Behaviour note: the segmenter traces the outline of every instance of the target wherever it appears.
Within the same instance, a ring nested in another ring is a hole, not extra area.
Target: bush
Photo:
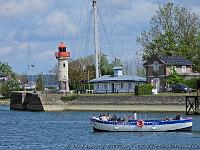
[[[151,95],[152,93],[153,85],[151,84],[142,84],[138,86],[138,94],[141,95]]]
[[[198,88],[197,87],[197,80],[199,80],[200,78],[191,78],[186,80],[185,80],[184,84],[185,84],[191,88],[194,89]]]
[[[62,97],[61,96],[61,100],[64,102],[67,102],[72,101],[78,98],[80,96],[76,95],[69,95],[71,96],[67,95]]]

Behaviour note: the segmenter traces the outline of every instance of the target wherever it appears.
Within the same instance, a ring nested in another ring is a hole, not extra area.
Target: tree
[[[182,56],[192,61],[194,65],[194,70],[200,71],[200,55],[199,57],[200,49],[200,22],[198,16],[194,13],[181,6],[176,6],[172,3],[168,3],[158,8],[160,9],[156,13],[151,19],[150,23],[151,27],[149,31],[145,31],[141,33],[140,37],[138,37],[137,42],[141,44],[144,50],[143,55],[143,60],[147,61],[151,57],[154,55],[173,55]]]
[[[183,77],[178,75],[174,67],[172,69],[172,73],[166,80],[167,84],[173,84],[180,83],[184,83],[185,81]]]
[[[43,76],[43,74],[38,74],[36,84],[36,90],[39,91],[43,91],[44,89]]]
[[[16,91],[20,89],[19,87],[19,83],[16,77],[16,74],[13,72],[11,67],[6,63],[4,63],[0,62],[0,71],[4,73],[7,78],[7,80],[1,82],[0,85],[0,94],[6,97],[10,97],[11,95],[11,91]]]
[[[101,59],[100,64],[101,75],[108,75],[112,74],[112,65],[110,64],[109,63],[108,59],[105,57],[108,57],[104,54],[101,54],[101,58],[100,61]]]
[[[95,69],[94,62],[94,58],[92,55],[84,58],[80,58],[75,60],[70,60],[69,63],[69,85],[70,89],[74,89],[72,90],[79,89],[84,89],[85,84],[87,81],[92,79],[95,78]]]

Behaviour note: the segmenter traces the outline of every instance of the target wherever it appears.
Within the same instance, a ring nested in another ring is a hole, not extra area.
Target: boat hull
[[[97,119],[91,119],[92,126],[94,131],[96,132],[103,131],[122,132],[155,132],[174,131],[191,131],[192,129],[192,119],[173,120],[169,121],[151,120],[144,120],[144,125],[139,127],[136,120],[135,121],[127,122],[101,121]]]

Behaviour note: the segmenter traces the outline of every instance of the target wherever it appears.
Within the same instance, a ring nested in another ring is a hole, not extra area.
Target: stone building
[[[154,56],[146,62],[145,61],[144,65],[146,69],[147,82],[150,83],[152,83],[157,90],[158,91],[165,91],[166,89],[166,80],[169,75],[171,75],[173,68],[176,70],[177,74],[178,74],[182,76],[193,76],[195,75],[192,70],[192,62],[182,57],[178,56]]]

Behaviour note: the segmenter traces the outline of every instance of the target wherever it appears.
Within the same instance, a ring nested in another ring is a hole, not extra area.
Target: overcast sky
[[[50,69],[54,67],[57,62],[54,56],[54,54],[60,41],[65,41],[67,48],[71,53],[71,58],[73,59],[86,56],[94,53],[93,36],[92,0],[0,0],[0,62],[7,62],[12,67],[14,71],[20,74],[28,72],[28,74],[47,73]],[[136,39],[142,31],[149,29],[149,21],[160,5],[169,2],[166,0],[98,0],[99,16],[99,28],[101,51],[107,55],[109,60],[111,60],[115,57],[125,60],[133,61],[134,62],[136,51],[141,52],[142,48],[136,43]],[[171,0],[170,2],[183,6],[200,15],[200,0]],[[28,71],[27,69],[27,64],[33,64],[36,66]],[[30,55],[28,56],[28,42]]]

